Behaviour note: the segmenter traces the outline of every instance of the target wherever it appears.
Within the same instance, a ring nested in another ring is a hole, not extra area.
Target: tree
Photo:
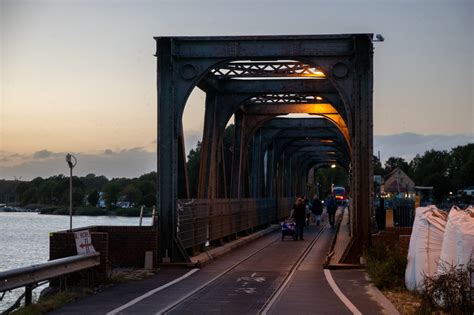
[[[35,203],[39,202],[38,201],[38,189],[35,187],[31,187],[22,193],[22,194],[20,198],[22,204]]]
[[[83,205],[84,199],[84,191],[80,188],[76,187],[75,189],[73,186],[72,197],[72,203],[75,207]]]
[[[379,175],[383,176],[385,175],[385,171],[378,157],[377,156],[373,156],[373,174],[375,175]]]
[[[129,184],[121,191],[121,195],[126,197],[126,199],[132,203],[138,204],[141,200],[142,198],[142,194],[140,190],[133,184]]]
[[[81,180],[87,188],[89,190],[95,190],[99,191],[108,181],[108,179],[104,176],[96,176],[95,174],[91,173],[85,176],[80,178]]]
[[[103,191],[105,195],[105,199],[107,207],[109,210],[113,208],[117,202],[121,188],[119,184],[114,181],[112,181],[108,183],[103,187]]]
[[[57,182],[55,178],[54,177],[50,177],[42,182],[38,187],[38,196],[40,203],[45,204],[53,204],[55,200],[54,192],[56,188],[57,184]]]
[[[451,188],[451,184],[449,178],[450,155],[445,151],[430,150],[425,152],[423,156],[417,155],[411,162],[411,166],[413,169],[413,179],[417,185],[426,186],[433,186],[434,190],[433,193],[436,201],[441,202],[443,198],[447,195]]]
[[[188,155],[187,160],[187,168],[188,172],[189,188],[191,197],[196,198],[197,194],[199,175],[200,163],[200,157],[201,143],[199,140],[195,149],[191,149]]]
[[[142,200],[142,204],[146,206],[147,207],[153,207],[151,206],[156,205],[156,198],[155,194],[149,194],[145,196],[144,196]]]
[[[97,206],[99,199],[99,192],[96,190],[94,190],[90,192],[87,199],[89,204],[95,207]]]
[[[449,170],[449,176],[453,186],[451,190],[456,191],[470,186],[474,186],[474,144],[472,143],[464,146],[459,146],[452,149],[450,153]]]
[[[339,167],[333,168],[325,167],[321,167],[323,168],[318,168],[315,172],[315,183],[319,183],[319,188],[320,196],[323,200],[326,195],[330,194],[331,192],[332,185],[337,186],[347,187],[348,183],[348,173],[343,169]]]
[[[410,166],[403,158],[399,157],[391,157],[384,163],[386,175],[392,171],[397,168],[401,169],[404,172],[409,176],[413,175],[412,174],[412,170]]]

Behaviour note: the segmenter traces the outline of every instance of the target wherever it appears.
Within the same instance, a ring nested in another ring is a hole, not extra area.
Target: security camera
[[[384,41],[384,37],[380,34],[376,34],[374,38],[373,39],[374,42],[382,42]]]

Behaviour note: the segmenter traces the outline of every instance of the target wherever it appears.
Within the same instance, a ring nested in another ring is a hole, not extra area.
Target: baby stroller
[[[281,227],[282,235],[281,237],[283,242],[285,236],[289,236],[292,238],[294,238],[295,232],[295,225],[294,220],[290,219],[285,220],[285,221],[280,223]]]

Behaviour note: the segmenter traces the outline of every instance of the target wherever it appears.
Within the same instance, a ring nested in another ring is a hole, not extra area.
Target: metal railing
[[[399,200],[394,200],[393,203],[394,225],[398,227],[409,227],[413,225],[414,217],[415,206],[414,201],[410,200],[401,199]]]
[[[21,287],[25,287],[25,304],[27,305],[31,304],[32,296],[32,289],[34,285],[42,281],[48,280],[86,269],[100,265],[100,252],[73,256],[53,260],[48,262],[20,268],[0,272],[0,293]]]
[[[276,221],[289,214],[290,207],[285,211],[277,205],[276,199],[270,198],[263,199],[231,199],[195,200],[191,203],[187,202],[183,200],[182,204],[184,205],[179,212],[179,227],[178,236],[185,248],[192,248],[242,232],[261,226],[267,225]]]

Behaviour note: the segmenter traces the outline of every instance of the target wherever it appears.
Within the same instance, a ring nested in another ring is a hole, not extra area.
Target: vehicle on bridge
[[[332,188],[332,193],[335,199],[337,204],[342,206],[346,204],[347,197],[346,195],[346,191],[345,187],[340,186],[336,186]]]

